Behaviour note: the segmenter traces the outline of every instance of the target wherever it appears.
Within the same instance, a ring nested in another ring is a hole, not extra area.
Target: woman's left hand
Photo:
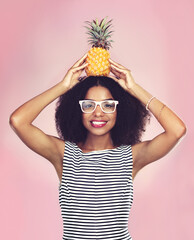
[[[119,83],[124,89],[129,91],[133,86],[134,86],[135,82],[131,74],[131,71],[123,66],[115,62],[111,59],[109,59],[111,66],[111,71],[115,76],[116,77],[112,77],[115,81]]]

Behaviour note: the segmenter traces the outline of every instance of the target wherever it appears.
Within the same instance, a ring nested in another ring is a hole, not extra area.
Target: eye
[[[107,108],[110,108],[114,106],[111,104],[105,104],[106,109]]]
[[[94,105],[94,103],[90,102],[83,102],[83,106],[85,109],[92,108]]]
[[[113,103],[115,102],[105,102],[104,105],[105,108],[113,108],[115,104]]]
[[[92,104],[88,104],[90,103],[84,105],[85,108],[89,108],[92,107]]]

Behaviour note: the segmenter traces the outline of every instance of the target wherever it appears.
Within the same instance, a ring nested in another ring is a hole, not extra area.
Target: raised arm
[[[84,55],[81,59],[76,62],[69,70],[61,82],[60,82],[51,88],[30,100],[25,103],[13,112],[10,117],[10,124],[13,129],[22,141],[31,149],[40,155],[44,157],[50,161],[55,167],[59,167],[60,162],[63,155],[64,146],[64,142],[58,138],[45,134],[42,130],[32,124],[36,118],[44,108],[56,99],[74,86],[78,81],[79,76],[86,66],[85,59],[87,55]]]
[[[132,147],[133,149],[134,167],[133,176],[143,167],[148,164],[161,158],[167,154],[179,141],[183,137],[186,132],[186,127],[182,120],[170,109],[159,100],[154,97],[139,85],[135,82],[131,74],[131,71],[127,69],[121,65],[117,63],[112,60],[110,60],[112,71],[112,73],[116,76],[115,80],[127,91],[132,95],[142,102],[151,112],[155,117],[163,128],[164,132],[158,135],[151,140],[142,142],[137,144]]]

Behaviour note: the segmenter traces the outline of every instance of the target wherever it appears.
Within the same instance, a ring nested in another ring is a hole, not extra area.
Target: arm
[[[153,98],[149,105],[149,109],[164,129],[164,132],[158,135],[151,140],[142,142],[134,145],[133,147],[134,167],[134,175],[143,167],[148,164],[161,158],[167,154],[179,141],[183,137],[186,132],[186,127],[182,120],[170,109],[157,99]],[[111,60],[110,60],[112,71],[117,78],[114,78],[123,88],[140,101],[146,106],[148,102],[153,96],[135,82],[131,74],[130,70],[127,69]]]
[[[83,70],[86,66],[85,61],[86,55],[75,63],[73,67],[68,71],[63,80],[51,88],[37,96],[25,103],[13,112],[10,117],[10,124],[13,129],[22,141],[31,149],[40,155],[44,157],[50,161],[55,167],[59,164],[63,156],[64,142],[58,138],[45,134],[42,130],[33,125],[32,123],[40,113],[45,107],[67,91],[74,86],[78,82],[78,78]]]

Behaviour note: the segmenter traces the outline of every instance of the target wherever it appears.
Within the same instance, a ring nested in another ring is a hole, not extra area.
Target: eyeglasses
[[[95,111],[97,106],[99,105],[101,109],[104,113],[113,113],[116,109],[116,107],[119,102],[115,100],[106,100],[102,101],[86,100],[80,100],[79,102],[82,112],[87,113],[91,113]]]

